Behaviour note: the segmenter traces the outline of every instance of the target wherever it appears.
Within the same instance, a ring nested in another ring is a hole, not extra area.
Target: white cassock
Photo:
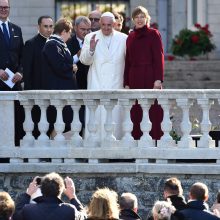
[[[112,35],[107,37],[103,35],[101,30],[97,31],[89,34],[85,37],[83,46],[81,51],[80,60],[83,64],[90,65],[87,80],[88,85],[87,86],[87,90],[112,90],[123,89],[124,71],[127,35],[123,33],[117,31],[113,31]],[[112,116],[115,124],[114,136],[118,139],[121,139],[122,135],[122,112],[120,106],[115,106]],[[105,136],[104,124],[106,119],[106,112],[103,106],[99,106],[96,112],[96,121],[98,125],[98,132],[97,132],[100,136],[101,141]],[[90,39],[95,33],[96,35],[95,39],[98,40],[95,51],[93,55],[90,51]],[[89,113],[87,109],[86,114],[86,124],[88,123]],[[86,137],[88,131],[86,125]]]

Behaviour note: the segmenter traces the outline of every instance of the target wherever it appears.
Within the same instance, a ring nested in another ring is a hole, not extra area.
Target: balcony
[[[1,172],[19,173],[38,172],[44,173],[54,171],[62,173],[144,173],[197,174],[220,174],[220,151],[218,147],[218,141],[213,140],[209,134],[213,124],[218,125],[220,124],[219,118],[220,90],[172,90],[166,89],[162,91],[145,90],[89,91],[33,91],[11,92],[0,92],[0,150]],[[148,135],[151,128],[151,124],[148,114],[149,108],[156,97],[164,112],[164,117],[161,126],[164,133],[161,139],[157,143]],[[25,111],[25,119],[23,126],[26,134],[18,147],[14,145],[14,109],[13,111],[14,100],[19,100]],[[131,135],[132,127],[133,126],[130,118],[130,110],[137,98],[143,110],[144,114],[141,124],[141,129],[144,135],[138,140],[134,140]],[[123,135],[121,139],[117,140],[113,135],[114,125],[112,121],[112,111],[116,104],[122,106],[124,116],[122,125]],[[103,105],[106,110],[107,115],[105,123],[105,129],[106,135],[104,139],[100,140],[96,134],[97,128],[97,124],[94,118],[95,111],[99,105]],[[50,104],[56,107],[57,115],[55,126],[56,135],[52,141],[46,134],[48,128],[48,124],[46,114],[46,110]],[[87,138],[82,138],[79,134],[81,127],[78,114],[81,104],[86,105],[90,112],[90,116],[87,126],[89,132]],[[73,120],[71,124],[71,131],[67,134],[63,134],[64,126],[62,115],[62,110],[65,105],[70,105],[73,110]],[[34,124],[31,117],[31,110],[35,104],[41,108],[41,118],[38,127],[40,135],[36,140],[32,134]],[[195,141],[193,137],[192,122],[193,117],[200,119],[200,131],[199,140]],[[170,132],[174,127],[181,136],[181,140],[176,142],[170,137]],[[171,121],[172,112],[176,112],[173,117],[177,120]]]

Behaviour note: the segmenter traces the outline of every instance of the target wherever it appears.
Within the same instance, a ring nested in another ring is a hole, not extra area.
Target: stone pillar
[[[119,104],[123,107],[124,111],[124,115],[123,128],[124,136],[122,138],[121,142],[121,146],[128,147],[133,146],[137,146],[137,144],[133,137],[132,137],[131,133],[133,129],[133,124],[130,117],[130,112],[133,105],[134,103],[135,105],[135,100],[123,99],[119,99]]]
[[[105,142],[109,142],[116,141],[116,139],[114,135],[113,136],[114,128],[115,127],[112,120],[112,113],[113,109],[116,104],[116,100],[112,100],[104,99],[106,100],[101,100],[100,104],[103,105],[106,110],[106,120],[104,126],[106,134],[106,135],[104,139]]]
[[[68,101],[68,105],[72,105],[71,106],[73,110],[73,120],[71,124],[71,129],[73,132],[73,136],[71,137],[71,141],[74,147],[81,147],[82,145],[82,138],[79,134],[81,130],[82,126],[82,125],[79,119],[79,110],[83,102],[79,100],[70,100],[72,101]]]
[[[183,115],[181,125],[181,129],[183,133],[183,137],[182,135],[181,139],[178,144],[178,147],[184,148],[188,148],[192,147],[194,143],[191,136],[190,135],[191,130],[192,126],[192,124],[189,119],[189,109],[193,102],[187,99],[177,99],[177,103],[180,108],[182,109]]]
[[[0,119],[0,148],[3,147],[10,147],[14,146],[14,138],[15,134],[14,119],[15,121],[14,114],[14,100],[0,100],[0,114],[1,112]]]
[[[150,137],[149,133],[152,127],[152,124],[149,118],[149,110],[154,101],[146,99],[142,100],[139,99],[138,102],[141,106],[143,111],[143,116],[142,121],[140,125],[141,129],[143,133],[143,134],[138,142],[138,146],[141,147],[155,147],[154,140],[153,142],[151,135]]]
[[[172,121],[171,123],[169,112],[171,103],[170,100],[166,99],[158,98],[158,102],[161,106],[163,108],[164,112],[163,120],[161,124],[162,132],[163,130],[164,134],[158,142],[158,147],[166,148],[167,147],[173,147],[175,146],[175,142],[174,141],[170,135],[170,131],[172,130]]]
[[[204,98],[202,99],[198,99],[198,103],[201,107],[203,111],[203,118],[201,124],[201,131],[203,135],[202,136],[198,142],[198,147],[201,148],[205,148],[214,147],[215,145],[215,143],[209,135],[209,131],[211,130],[211,124],[209,118],[209,111],[212,104],[213,106],[214,102],[213,100],[206,99],[208,98]]]
[[[34,103],[33,100],[22,100],[20,101],[21,105],[23,105],[25,113],[25,120],[23,124],[24,132],[25,130],[26,134],[21,142],[21,146],[29,147],[33,147],[34,143],[34,138],[32,134],[33,128],[34,130],[34,124],[32,120],[31,111],[33,107]]]

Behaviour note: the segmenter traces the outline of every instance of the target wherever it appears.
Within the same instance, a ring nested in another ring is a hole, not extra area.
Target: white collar
[[[81,45],[83,41],[83,40],[77,37],[77,36],[76,34],[76,38]]]
[[[3,22],[3,21],[0,20],[0,26],[2,26],[2,23],[5,23],[8,28],[8,24],[9,20],[7,18],[7,20]]]
[[[38,32],[43,38],[48,39],[48,38],[43,35],[38,31]]]

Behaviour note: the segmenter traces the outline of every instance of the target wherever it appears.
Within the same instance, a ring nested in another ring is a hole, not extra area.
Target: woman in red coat
[[[164,56],[162,42],[160,34],[157,30],[149,27],[150,21],[150,17],[146,8],[139,6],[135,8],[132,14],[132,18],[135,26],[133,31],[129,35],[127,39],[127,44],[126,57],[124,79],[124,84],[125,88],[129,89],[161,89],[163,80],[164,70]],[[150,119],[152,123],[152,128],[150,134],[154,140],[158,140],[163,134],[160,125],[163,118],[163,110],[157,103],[156,99],[153,106],[151,106],[149,113]],[[134,125],[132,133],[135,140],[140,139],[143,133],[140,129],[140,123],[142,119],[142,110],[139,104],[137,103],[133,107],[131,111],[131,119]]]

